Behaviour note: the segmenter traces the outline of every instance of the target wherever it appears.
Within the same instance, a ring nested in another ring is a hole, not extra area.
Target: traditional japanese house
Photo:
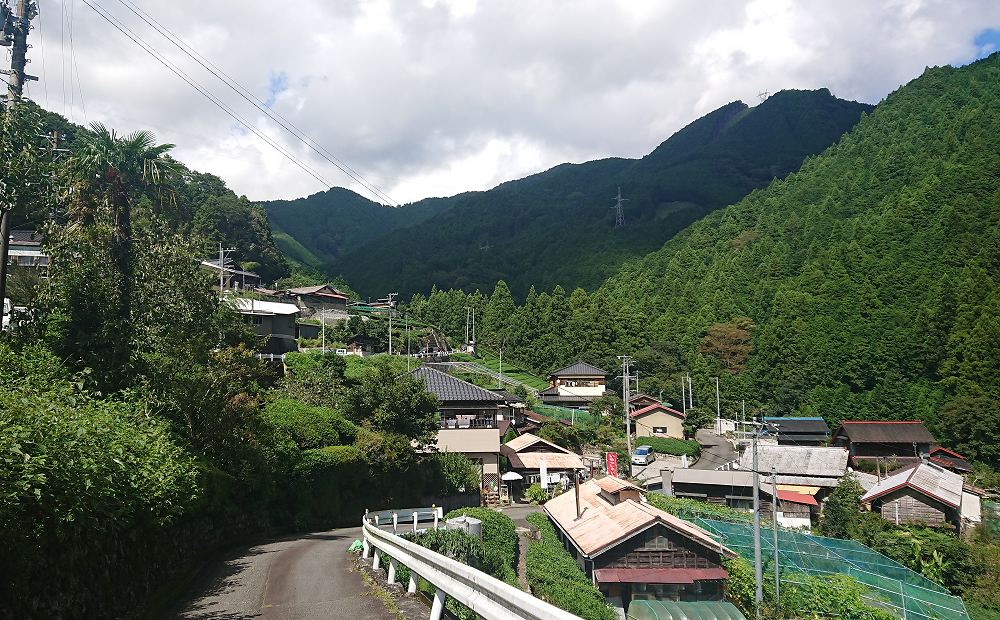
[[[960,455],[939,445],[931,449],[929,456],[930,461],[953,472],[963,475],[971,473],[973,467]]]
[[[684,431],[683,424],[686,417],[684,413],[673,409],[657,402],[631,413],[631,417],[637,438],[646,437],[666,437],[684,439]]]
[[[590,401],[603,395],[606,389],[606,380],[608,372],[581,361],[553,371],[546,377],[550,383],[549,387],[539,392],[540,399],[546,404],[568,407],[586,407]]]
[[[349,298],[334,287],[326,285],[293,288],[274,292],[275,297],[283,301],[297,304],[302,311],[304,317],[321,319],[326,309],[328,319],[334,316],[338,319],[343,318],[347,313],[347,305]]]
[[[521,475],[524,484],[529,485],[541,482],[540,475],[543,462],[548,476],[556,480],[564,477],[570,480],[577,473],[585,468],[581,457],[573,452],[532,434],[526,433],[501,446],[500,453],[508,459],[511,469]],[[548,480],[546,484],[552,484],[553,480]]]
[[[639,487],[617,478],[607,477],[580,485],[578,505],[575,492],[567,492],[548,501],[542,508],[554,523],[560,539],[585,573],[607,598],[620,598],[626,608],[632,600],[720,601],[724,599],[727,573],[722,564],[723,558],[734,558],[736,554],[715,540],[699,527],[641,501]]]
[[[777,472],[778,489],[812,496],[821,501],[836,487],[846,472],[849,452],[844,448],[777,445],[758,445],[758,471],[765,475],[773,469]],[[739,469],[746,471],[753,471],[753,456],[751,448],[743,453],[739,462]]]
[[[870,504],[872,511],[895,523],[924,523],[930,525],[950,524],[960,529],[962,517],[963,481],[961,476],[933,463],[921,462],[894,472],[882,479],[864,494],[861,501]]]
[[[860,460],[876,460],[881,457],[893,457],[898,461],[904,463],[919,463],[921,458],[929,456],[931,447],[936,441],[921,421],[843,421],[831,437],[830,445],[848,448],[850,455],[850,465],[855,468]]]
[[[826,445],[830,440],[830,429],[822,417],[764,417],[763,422],[777,432],[778,445],[807,446],[817,446]]]
[[[648,406],[661,403],[660,399],[641,393],[631,396],[629,400],[633,410],[638,410]]]
[[[437,436],[437,449],[442,451],[461,452],[471,460],[481,465],[484,484],[499,486],[500,431],[497,417],[498,405],[503,398],[493,392],[429,367],[422,367],[408,373],[414,377],[425,382],[427,391],[435,395],[440,402],[439,416],[440,426]]]
[[[245,324],[251,327],[256,334],[269,337],[260,352],[271,354],[281,354],[297,351],[298,347],[296,339],[296,320],[299,310],[295,305],[257,300],[248,298],[231,298],[231,302],[238,313],[242,315]]]

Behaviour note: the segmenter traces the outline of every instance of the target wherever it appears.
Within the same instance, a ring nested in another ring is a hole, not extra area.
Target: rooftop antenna
[[[616,215],[615,228],[621,227],[625,226],[625,222],[623,208],[623,202],[627,200],[622,198],[620,187],[618,187],[618,192],[615,206],[610,208],[616,209]]]

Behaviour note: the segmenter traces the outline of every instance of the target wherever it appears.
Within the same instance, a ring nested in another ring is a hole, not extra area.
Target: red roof
[[[630,414],[632,418],[647,414],[655,410],[662,410],[672,414],[676,414],[682,418],[686,418],[686,415],[682,412],[670,408],[660,403],[655,403],[633,412]]]
[[[696,569],[664,568],[638,569],[612,569],[607,568],[594,570],[595,580],[600,583],[645,583],[668,584],[692,584],[696,581],[705,580],[723,580],[728,578],[728,574],[724,568]]]
[[[964,459],[963,456],[955,452],[940,446],[935,446],[930,452],[932,455],[937,452],[940,451],[946,452],[951,455],[955,457],[960,459]]]
[[[779,500],[808,505],[818,506],[818,503],[814,496],[797,492],[778,489],[777,494]]]

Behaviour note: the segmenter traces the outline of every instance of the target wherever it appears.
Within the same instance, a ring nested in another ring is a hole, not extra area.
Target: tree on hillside
[[[994,468],[1000,466],[1000,445],[996,442],[1000,434],[1000,403],[986,396],[963,396],[944,404],[940,414],[940,420],[937,426],[937,435],[942,444],[955,450],[967,457],[987,464]]]
[[[748,358],[754,351],[751,341],[751,332],[756,327],[748,317],[737,317],[729,323],[718,323],[708,328],[707,333],[700,341],[697,349],[698,353],[709,355],[716,358],[724,370],[734,375],[738,374],[745,366]]]
[[[346,391],[342,401],[342,408],[345,418],[359,425],[379,433],[396,434],[426,444],[431,443],[435,438],[438,426],[434,416],[440,405],[433,394],[427,392],[424,382],[408,374],[398,376],[389,359],[377,358],[359,384]]]

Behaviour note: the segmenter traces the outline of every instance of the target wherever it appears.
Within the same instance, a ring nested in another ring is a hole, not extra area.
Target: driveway
[[[697,431],[696,438],[701,445],[701,456],[695,464],[690,467],[693,469],[715,469],[719,466],[737,459],[738,454],[728,440],[708,430],[703,429]]]
[[[354,556],[346,552],[351,543],[361,537],[360,528],[345,528],[326,532],[309,534],[249,547],[214,558],[205,563],[179,596],[157,617],[162,620],[204,618],[233,620],[246,618],[312,620],[335,618],[370,618],[378,620],[397,620],[397,616],[389,612],[380,599],[372,595],[361,574],[352,570]]]

